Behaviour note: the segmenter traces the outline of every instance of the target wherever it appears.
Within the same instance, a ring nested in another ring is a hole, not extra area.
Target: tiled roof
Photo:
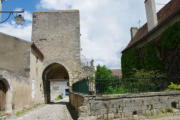
[[[164,21],[169,17],[179,11],[180,11],[180,0],[172,0],[162,8],[157,14],[158,24],[160,24]],[[136,43],[142,39],[140,38],[142,38],[148,34],[148,30],[147,23],[143,25],[138,31],[134,37],[123,51],[123,52],[130,48],[131,47]]]
[[[122,74],[121,69],[112,69],[111,72],[112,70],[112,74],[119,77],[123,75]]]

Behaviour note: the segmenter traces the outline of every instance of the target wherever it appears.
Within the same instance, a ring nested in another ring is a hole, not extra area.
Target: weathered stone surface
[[[54,64],[58,64],[64,67],[67,71],[70,90],[71,92],[71,87],[73,83],[85,77],[92,75],[94,72],[94,67],[92,66],[84,66],[81,64],[80,53],[80,30],[79,11],[77,10],[59,10],[55,11],[35,11],[33,16],[32,41],[36,46],[37,46],[44,56],[44,60],[37,63],[36,62],[36,55],[32,53],[31,56],[31,79],[34,80],[38,81],[38,84],[36,84],[36,92],[40,96],[38,96],[33,100],[36,102],[42,102],[42,100],[43,94],[38,90],[43,89],[43,82],[47,76],[45,74],[49,67]],[[57,69],[56,65],[55,67],[51,69]],[[69,100],[73,102],[73,98]],[[37,68],[33,67],[37,65]]]
[[[5,70],[12,71],[12,72],[20,74],[24,76],[28,76],[29,74],[29,68],[30,62],[29,64],[30,58],[30,47],[31,43],[29,42],[15,37],[1,33],[0,34],[0,68]]]
[[[31,106],[31,90],[29,78],[25,77],[20,74],[19,74],[5,70],[1,70],[0,68],[0,75],[1,73],[0,81],[3,81],[6,85],[8,89],[6,93],[6,112],[11,114],[12,110],[22,110],[23,108],[27,108]]]
[[[145,114],[150,114],[157,115],[161,112],[170,108],[176,107],[178,109],[180,105],[179,106],[180,100],[180,91],[172,91],[170,92],[163,92],[151,93],[131,94],[116,95],[96,96],[86,96],[75,94],[73,95],[78,98],[82,98],[86,99],[86,104],[80,103],[78,104],[83,106],[77,106],[75,107],[86,108],[79,111],[78,111],[80,116],[79,116],[81,119],[81,111],[83,114],[82,118],[83,117],[88,116],[92,116],[97,118],[95,119],[106,119],[108,114],[109,118],[118,119],[122,118],[126,119],[129,118],[129,119],[133,118],[138,115],[138,116],[142,116]],[[174,107],[173,104],[177,104]],[[84,101],[80,101],[78,102],[82,102]],[[83,113],[87,113],[86,115]],[[75,100],[74,103],[76,103]]]

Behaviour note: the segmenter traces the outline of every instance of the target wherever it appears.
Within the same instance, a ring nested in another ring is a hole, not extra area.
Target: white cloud
[[[145,23],[146,19],[144,4],[144,0],[40,0],[40,3],[38,4],[38,8],[45,9],[79,9],[81,18],[81,39],[82,53],[87,56],[96,60],[96,64],[100,64],[104,63],[106,65],[111,68],[120,68],[120,53],[126,46],[130,40],[130,35],[129,30],[131,26],[139,26],[137,21],[141,20],[141,25]],[[157,3],[166,3],[170,0],[156,0]],[[163,5],[157,5],[157,12]]]
[[[17,26],[13,20],[11,23],[5,23],[0,25],[0,32],[5,33],[9,35],[17,37],[28,41],[31,41],[31,37],[32,25],[31,23],[23,26]]]
[[[165,4],[166,4],[171,0],[156,0],[156,6],[158,12]]]
[[[82,34],[81,38],[82,54],[90,58],[95,59],[95,64],[104,64],[111,68],[120,68],[120,59],[121,55],[120,53],[126,46],[130,40],[130,35],[129,30],[131,26],[138,26],[138,20],[141,19],[141,25],[145,23],[146,20],[145,15],[144,0],[87,0],[40,0],[40,2],[37,6],[41,9],[79,9],[81,18],[81,34]],[[13,20],[11,23],[5,23],[0,25],[0,32],[1,32],[27,40],[31,42],[32,22],[32,14],[25,10],[24,15],[25,20],[29,22],[22,26],[17,26]],[[170,0],[156,0],[157,4],[157,11],[164,6],[160,4],[166,3]],[[21,10],[19,7],[15,10]]]
[[[20,26],[16,25],[15,20],[14,22],[14,18],[11,22],[6,22],[2,24],[0,24],[0,32],[13,36],[29,41],[31,41],[32,25],[32,14],[30,12],[26,11],[23,13],[22,14],[24,17],[25,21],[24,25]],[[23,9],[19,8],[16,8],[15,11],[20,11]]]
[[[24,19],[28,21],[32,21],[32,14],[27,11],[25,11],[24,14]]]

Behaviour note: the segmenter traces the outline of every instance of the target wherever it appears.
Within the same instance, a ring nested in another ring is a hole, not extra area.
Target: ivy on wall
[[[134,69],[135,67],[137,69],[138,68],[140,63],[138,55],[138,49],[136,48],[134,49],[132,49],[127,52],[124,54],[123,53],[121,60],[122,58],[121,62],[122,60],[122,68],[123,76],[130,76],[135,72]]]
[[[158,49],[156,47],[155,43],[151,42],[152,43],[149,43],[142,48],[144,49],[142,49],[144,53],[142,60],[143,64],[141,64],[140,68],[145,70],[146,71],[154,71],[152,70],[160,71],[164,71],[163,64],[163,63],[157,55]]]
[[[128,77],[134,74],[135,72],[134,68],[135,69],[137,70],[154,71],[158,71],[163,73],[166,72],[166,68],[165,66],[167,59],[171,59],[173,58],[168,58],[169,54],[173,53],[176,51],[177,53],[177,49],[180,50],[180,22],[178,22],[173,25],[169,27],[161,34],[159,42],[155,41],[148,43],[142,47],[140,48],[133,48],[123,53],[121,60],[123,77]],[[180,65],[180,62],[176,61],[176,63],[178,62]]]

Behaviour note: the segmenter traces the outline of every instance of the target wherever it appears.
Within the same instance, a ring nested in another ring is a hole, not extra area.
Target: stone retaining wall
[[[136,115],[145,115],[153,113],[153,114],[157,114],[162,111],[172,108],[180,109],[180,91],[173,91],[169,92],[162,92],[150,93],[130,94],[115,95],[99,96],[87,96],[76,94],[72,94],[75,99],[71,98],[73,99],[73,103],[71,103],[74,106],[79,107],[78,110],[79,116],[79,120],[87,120],[106,119],[107,117],[115,119],[122,118],[132,118]],[[82,101],[78,99],[76,98],[80,98],[83,99]],[[79,105],[75,104],[74,103],[78,103],[78,104]]]
[[[77,109],[81,106],[83,106],[84,100],[84,96],[74,93],[70,92],[69,94],[70,104],[74,107],[77,112],[79,110]]]

